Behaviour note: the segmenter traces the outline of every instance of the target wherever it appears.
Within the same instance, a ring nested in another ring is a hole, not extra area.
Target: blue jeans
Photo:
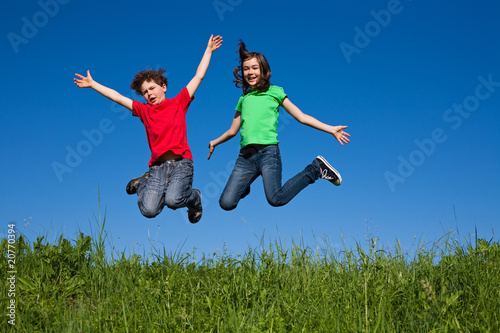
[[[249,145],[241,150],[230,177],[221,195],[219,202],[222,209],[227,210],[235,209],[240,199],[249,194],[251,184],[258,176],[262,176],[265,194],[269,204],[276,207],[285,205],[303,189],[317,180],[320,174],[320,170],[319,163],[315,160],[302,171],[289,180],[282,187],[282,166],[281,157],[278,145],[270,145],[260,147],[256,145]]]
[[[149,167],[149,178],[142,178],[137,188],[138,201],[138,205],[141,212],[145,217],[152,218],[156,216],[163,210],[164,206],[173,209],[184,207],[195,207],[201,203],[201,196],[198,190],[192,190],[193,172],[193,162],[189,159],[182,159],[178,160],[171,160],[158,163]]]

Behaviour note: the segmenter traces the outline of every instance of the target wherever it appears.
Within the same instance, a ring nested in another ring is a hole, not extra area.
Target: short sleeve
[[[271,86],[268,92],[272,96],[273,96],[279,103],[281,107],[284,100],[287,96],[282,87],[276,86]]]
[[[236,111],[237,111],[241,112],[242,104],[243,101],[245,97],[245,95],[244,95],[240,96],[240,97],[237,104],[236,109],[235,107]]]
[[[132,109],[132,115],[141,118],[143,117],[141,117],[144,112],[146,108],[146,105],[135,100],[133,100]]]
[[[179,104],[181,107],[181,109],[185,110],[187,113],[188,107],[193,100],[194,100],[194,95],[192,98],[189,96],[189,92],[186,86],[181,91],[174,99],[177,99]]]

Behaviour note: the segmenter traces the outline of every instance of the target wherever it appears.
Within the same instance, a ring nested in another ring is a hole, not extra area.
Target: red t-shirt
[[[178,95],[171,99],[165,99],[160,105],[150,105],[133,100],[133,115],[139,117],[144,124],[150,149],[152,153],[149,165],[153,165],[161,155],[169,151],[192,160],[192,154],[189,146],[187,142],[187,129],[185,116],[191,102],[195,98],[190,98],[187,88],[183,88]]]

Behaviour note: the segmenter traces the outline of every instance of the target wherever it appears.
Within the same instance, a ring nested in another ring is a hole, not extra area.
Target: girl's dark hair
[[[149,81],[153,81],[157,84],[161,86],[164,84],[168,87],[168,79],[164,76],[165,70],[161,69],[157,69],[159,70],[148,69],[140,71],[136,74],[130,86],[131,89],[135,91],[138,95],[142,95],[141,87],[143,83]]]
[[[268,90],[271,84],[270,80],[271,76],[271,70],[269,65],[264,55],[260,53],[248,51],[244,43],[241,39],[238,45],[240,49],[236,52],[239,53],[239,59],[240,65],[233,70],[233,74],[235,78],[234,83],[237,88],[242,88],[244,95],[251,89],[247,82],[243,79],[243,62],[251,58],[255,58],[259,64],[260,70],[260,81],[256,84],[255,89],[259,90],[264,92]]]

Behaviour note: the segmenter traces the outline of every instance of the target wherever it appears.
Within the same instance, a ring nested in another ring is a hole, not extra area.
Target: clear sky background
[[[11,221],[33,241],[42,234],[52,241],[61,235],[73,240],[77,231],[96,232],[99,209],[98,190],[110,243],[118,252],[148,253],[151,241],[160,251],[210,253],[224,250],[240,254],[263,243],[293,242],[314,248],[329,245],[336,249],[366,244],[367,238],[378,237],[381,245],[391,249],[398,239],[404,250],[415,250],[420,242],[431,244],[451,230],[460,241],[478,231],[478,237],[497,240],[500,229],[500,2],[402,0],[364,1],[283,1],[215,0],[153,1],[148,2],[43,0],[2,2],[0,11],[2,72],[0,120],[2,196],[0,210],[3,237]],[[208,162],[208,143],[229,128],[241,90],[234,87],[232,71],[237,65],[236,45],[241,37],[249,50],[263,52],[272,67],[272,83],[282,86],[292,102],[304,112],[332,125],[348,125],[351,143],[342,147],[332,136],[300,124],[281,110],[279,132],[284,182],[301,170],[320,153],[341,172],[344,182],[339,188],[322,179],[309,186],[284,207],[274,208],[266,202],[260,177],[252,186],[251,193],[232,212],[224,212],[217,202],[239,151],[239,136],[218,147]],[[188,138],[195,161],[194,187],[203,191],[204,216],[198,225],[188,223],[186,209],[164,211],[154,219],[144,219],[137,206],[137,197],[125,194],[127,181],[147,171],[150,154],[142,122],[91,89],[78,89],[73,83],[74,73],[84,74],[89,69],[95,80],[139,101],[144,101],[128,88],[135,73],[144,68],[165,68],[169,81],[167,97],[174,97],[194,75],[211,33],[224,36],[223,46],[215,52],[207,74],[187,114]]]

